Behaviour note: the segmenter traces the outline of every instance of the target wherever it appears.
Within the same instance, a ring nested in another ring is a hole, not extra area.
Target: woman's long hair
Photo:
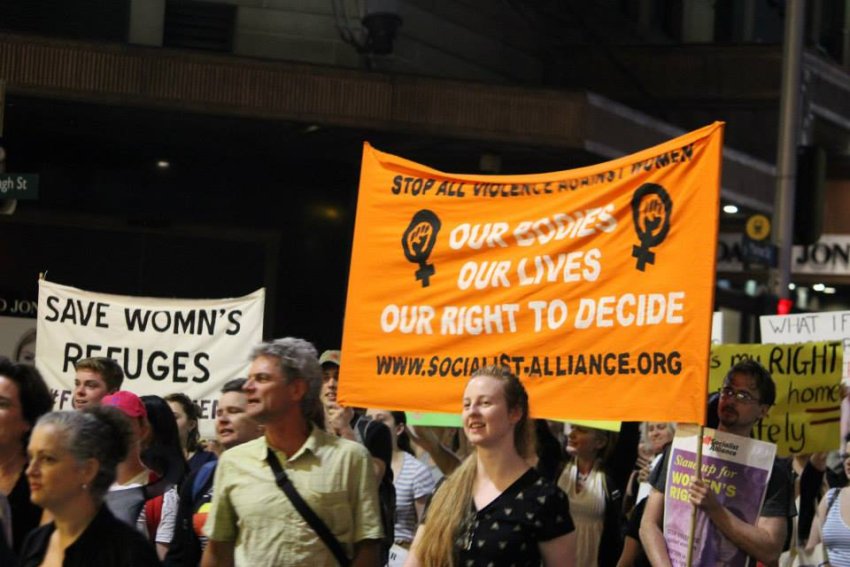
[[[454,567],[454,543],[458,530],[471,506],[474,482],[477,474],[477,458],[474,450],[455,471],[447,477],[433,498],[429,506],[421,540],[415,551],[423,565],[438,567]],[[519,379],[507,367],[494,365],[481,368],[473,373],[471,377],[488,376],[502,381],[504,394],[508,411],[519,408],[522,416],[514,428],[514,446],[518,454],[525,459],[530,458],[534,452],[534,430],[529,420],[528,395]]]
[[[165,401],[179,404],[182,408],[187,421],[191,423],[188,433],[186,448],[186,452],[190,455],[201,449],[200,444],[199,421],[201,414],[200,408],[186,395],[182,393],[174,393],[164,397]]]
[[[174,413],[162,397],[154,395],[146,395],[139,397],[146,409],[148,422],[151,428],[151,435],[146,446],[142,449],[141,458],[144,465],[160,476],[160,480],[153,484],[158,486],[150,494],[158,495],[160,489],[167,490],[171,485],[178,484],[182,481],[186,471],[187,465],[180,441]]]
[[[390,411],[396,426],[401,425],[405,425],[405,430],[397,436],[397,445],[399,449],[415,457],[415,453],[412,447],[410,438],[406,430],[407,423],[405,411]]]

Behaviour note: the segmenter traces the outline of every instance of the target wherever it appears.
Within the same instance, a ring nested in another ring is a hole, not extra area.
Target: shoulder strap
[[[351,561],[347,556],[341,544],[322,520],[309,506],[302,498],[281,466],[276,456],[270,447],[267,450],[267,461],[274,473],[276,483],[286,495],[303,518],[329,549],[337,560],[341,567],[347,567],[351,566]]]
[[[840,488],[837,487],[830,489],[828,498],[829,496],[826,513],[828,514],[832,506],[838,498],[840,494]]]

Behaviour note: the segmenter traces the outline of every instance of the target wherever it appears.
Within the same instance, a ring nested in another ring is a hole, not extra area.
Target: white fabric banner
[[[117,361],[126,374],[122,388],[138,395],[154,394],[162,396],[180,391],[196,401],[202,409],[201,434],[211,434],[218,392],[226,381],[246,375],[250,348],[262,340],[265,289],[260,289],[244,297],[212,300],[148,298],[96,293],[41,280],[39,286],[36,357],[36,365],[53,391],[55,398],[54,409],[70,409],[75,373],[73,364],[80,359],[93,356],[109,357]]]

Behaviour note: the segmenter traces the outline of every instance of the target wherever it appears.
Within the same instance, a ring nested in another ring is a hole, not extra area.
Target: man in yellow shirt
[[[239,565],[293,565],[330,566],[338,564],[331,551],[304,519],[276,483],[266,456],[270,447],[297,491],[310,507],[324,522],[342,546],[354,566],[378,566],[379,542],[382,535],[377,486],[368,452],[359,444],[327,434],[321,429],[322,407],[319,399],[322,377],[315,348],[303,339],[286,338],[258,345],[252,352],[252,363],[244,390],[247,401],[246,414],[265,427],[264,436],[227,451],[222,456],[216,471],[212,504],[205,528],[209,538],[202,562],[205,567]]]

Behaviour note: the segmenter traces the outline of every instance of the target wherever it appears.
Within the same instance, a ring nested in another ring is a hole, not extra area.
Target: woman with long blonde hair
[[[458,469],[445,480],[435,494],[416,536],[406,566],[450,567],[472,565],[575,566],[575,539],[566,496],[557,486],[541,477],[527,462],[534,452],[533,429],[529,420],[528,396],[520,381],[505,366],[489,366],[475,371],[464,390],[462,418],[464,432],[474,449]]]

